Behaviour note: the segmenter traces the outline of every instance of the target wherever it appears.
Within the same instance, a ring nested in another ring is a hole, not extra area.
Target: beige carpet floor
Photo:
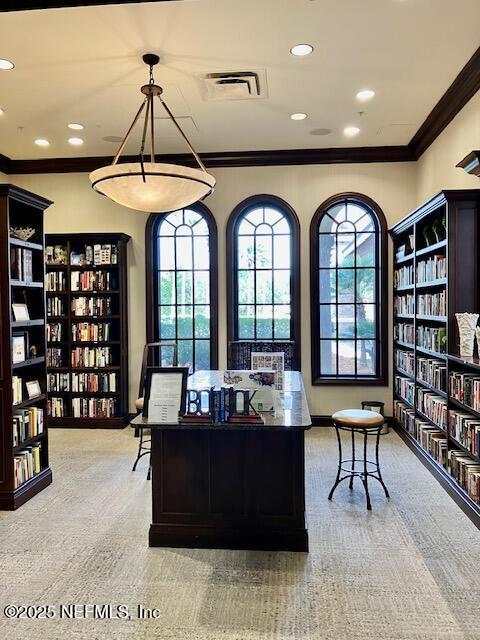
[[[135,473],[130,472],[136,444],[129,429],[122,431],[51,430],[50,442],[54,484],[16,512],[0,512],[0,639],[5,640],[124,640],[128,639],[197,640],[474,640],[480,639],[480,534],[394,432],[381,440],[384,477],[392,497],[387,503],[380,486],[372,485],[373,512],[367,513],[360,484],[350,493],[345,483],[338,488],[333,503],[326,499],[335,475],[336,445],[332,429],[312,429],[307,436],[307,502],[310,554],[208,550],[149,549],[146,542],[150,516],[150,489],[145,477],[145,464]],[[128,604],[132,620],[58,619],[59,604]],[[56,619],[6,620],[3,610],[8,605],[56,605]],[[137,620],[137,605],[158,609],[158,619]]]

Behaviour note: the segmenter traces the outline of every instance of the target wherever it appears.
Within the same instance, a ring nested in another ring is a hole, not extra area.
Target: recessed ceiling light
[[[369,100],[375,96],[375,92],[374,91],[369,89],[366,89],[361,91],[356,94],[356,98],[361,101],[365,101]]]
[[[83,139],[76,137],[72,137],[68,139],[68,141],[71,145],[78,146],[82,145],[84,143]]]
[[[358,127],[354,126],[348,126],[344,128],[344,133],[346,136],[351,137],[357,135],[360,131],[360,129]]]
[[[47,147],[50,144],[48,140],[41,138],[39,138],[34,141],[36,145],[43,147]]]
[[[315,128],[317,129],[312,129],[310,132],[311,135],[320,136],[324,136],[328,135],[332,133],[332,129],[326,128]]]
[[[294,46],[290,49],[291,53],[296,56],[305,56],[311,54],[313,51],[313,46],[309,44],[298,44]]]
[[[290,115],[290,117],[291,119],[296,121],[303,120],[307,118],[307,114],[305,113],[297,112],[299,113],[294,113]]]
[[[69,123],[67,127],[73,130],[83,130],[84,128],[84,126],[82,124],[78,123]]]
[[[10,61],[5,59],[0,59],[0,69],[3,70],[9,70],[13,69],[15,65]]]

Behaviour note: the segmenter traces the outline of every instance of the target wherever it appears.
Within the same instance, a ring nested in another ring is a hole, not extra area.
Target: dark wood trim
[[[480,89],[480,46],[475,52],[437,103],[411,140],[408,146],[412,156],[417,160],[423,154],[468,102]]]
[[[10,167],[11,159],[6,156],[2,154],[0,154],[0,172],[7,174],[11,173],[10,172]]]
[[[388,233],[385,215],[377,203],[369,197],[359,193],[351,192],[345,192],[330,197],[317,208],[310,225],[310,299],[311,327],[311,367],[312,385],[387,386],[388,382],[388,278],[388,247],[387,243]],[[378,299],[376,299],[378,336],[376,341],[377,353],[376,352],[378,375],[374,378],[350,377],[325,377],[320,375],[320,359],[317,347],[320,340],[320,324],[318,315],[319,297],[319,249],[318,230],[321,219],[327,210],[333,205],[346,200],[352,200],[364,205],[370,209],[378,220],[380,245],[378,248],[377,265],[380,269],[379,281],[376,288]]]
[[[152,213],[147,220],[145,232],[146,314],[146,334],[148,343],[160,340],[157,330],[157,312],[158,292],[155,274],[158,269],[156,243],[156,228],[169,213]],[[219,329],[218,320],[218,237],[216,220],[213,214],[205,204],[198,202],[186,208],[198,211],[206,220],[209,230],[210,252],[210,310],[211,314],[210,325],[210,355],[211,369],[218,369],[218,333]]]
[[[76,1],[60,0],[47,2],[44,0],[32,0],[28,1],[6,0],[0,8],[0,12],[7,12],[33,10],[44,9],[67,8],[98,6],[108,5],[139,4],[145,0],[84,0]],[[172,0],[148,0],[151,2],[164,2]]]
[[[456,167],[464,169],[468,174],[475,175],[480,177],[480,150],[475,150],[471,152],[456,165]]]
[[[403,162],[415,160],[407,146],[386,146],[380,147],[275,150],[200,153],[202,160],[207,168],[226,168],[260,166],[274,166],[359,163],[384,162]],[[36,160],[11,160],[3,155],[4,160],[2,164],[4,173],[19,175],[26,174],[90,172],[100,167],[111,164],[113,156],[56,158],[48,158]],[[193,166],[197,166],[192,154],[166,154],[156,156],[156,161]],[[138,162],[138,156],[122,156],[122,162]]]
[[[292,334],[290,339],[295,341],[295,369],[301,371],[301,275],[300,271],[301,259],[300,224],[299,218],[293,208],[284,200],[277,196],[269,194],[258,194],[246,198],[235,207],[229,217],[226,229],[226,257],[227,289],[227,340],[230,342],[238,339],[235,329],[235,320],[237,304],[236,283],[235,230],[238,222],[242,215],[255,206],[271,205],[284,213],[288,219],[292,229],[291,262],[291,289],[292,293],[291,308],[291,320]],[[228,362],[226,366],[232,366]]]

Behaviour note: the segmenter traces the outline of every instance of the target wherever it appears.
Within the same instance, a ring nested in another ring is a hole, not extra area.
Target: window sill
[[[312,385],[315,386],[331,385],[350,386],[388,386],[388,380],[386,377],[370,378],[363,378],[359,377],[355,378],[347,377],[342,378],[340,377],[331,378],[327,377],[322,377],[314,378],[312,375]]]

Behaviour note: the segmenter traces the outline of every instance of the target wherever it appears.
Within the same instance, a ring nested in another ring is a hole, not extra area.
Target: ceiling
[[[0,13],[0,56],[16,63],[12,71],[0,71],[0,153],[14,159],[114,155],[118,144],[102,138],[123,136],[141,102],[139,87],[147,81],[147,69],[141,61],[141,54],[152,51],[162,57],[155,71],[156,82],[164,87],[164,97],[199,152],[209,152],[398,145],[406,145],[480,43],[480,1],[474,0],[232,0],[185,0],[179,1]],[[202,79],[206,72],[259,71],[265,74],[267,96],[258,100],[213,102],[205,100]],[[157,153],[180,153],[188,150],[169,122],[161,118],[157,122]],[[292,56],[288,50],[296,43],[312,43],[315,52],[304,58]],[[375,89],[376,95],[369,103],[359,103],[354,96],[363,88]],[[342,133],[346,125],[357,125],[362,131],[352,139]],[[84,146],[75,148],[66,141],[72,135],[82,135]],[[81,122],[86,128],[79,134],[67,129],[68,122]],[[294,122],[289,117],[292,112],[307,112],[308,119]],[[126,148],[126,154],[138,152],[138,134]],[[50,140],[50,147],[40,148],[32,142],[40,137]],[[331,129],[329,135],[311,135],[314,129]]]

